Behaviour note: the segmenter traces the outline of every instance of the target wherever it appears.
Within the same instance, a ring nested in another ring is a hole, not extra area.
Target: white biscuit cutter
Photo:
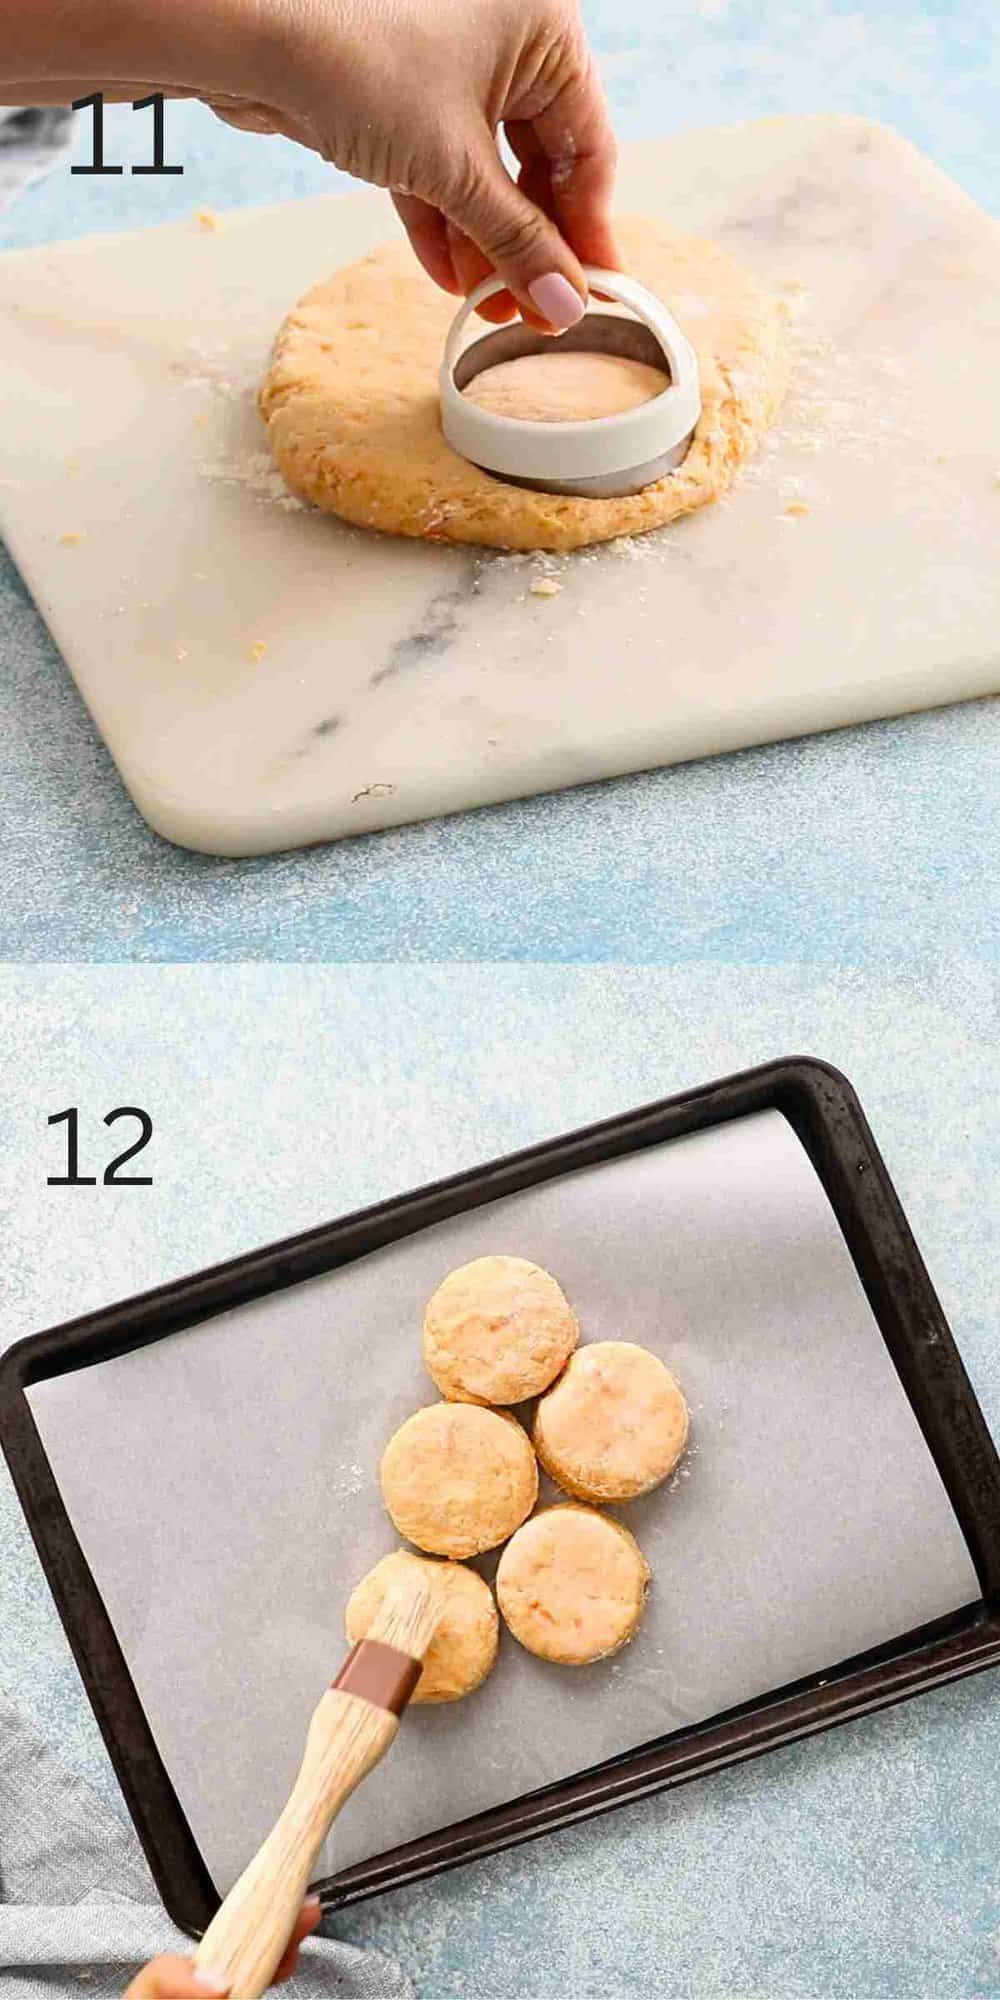
[[[665,305],[635,279],[616,271],[584,267],[592,299],[582,319],[561,335],[547,336],[518,320],[466,342],[465,325],[480,304],[505,286],[496,274],[482,281],[467,298],[454,319],[446,342],[439,375],[442,430],[447,441],[463,458],[512,483],[586,497],[612,497],[633,494],[678,468],[686,456],[701,413],[698,365],[694,349]],[[481,409],[461,392],[476,375],[504,360],[561,349],[614,353],[667,369],[670,386],[644,403],[614,416],[554,423],[511,418]],[[608,296],[631,314],[601,312],[595,292]]]

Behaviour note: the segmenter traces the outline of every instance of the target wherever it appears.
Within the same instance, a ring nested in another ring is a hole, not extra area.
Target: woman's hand
[[[616,264],[609,214],[616,154],[606,104],[573,0],[322,0],[280,0],[290,11],[282,64],[257,103],[211,100],[219,115],[244,128],[282,131],[360,179],[388,188],[418,257],[431,276],[448,291],[465,294],[492,269],[508,280],[509,293],[489,302],[488,317],[507,320],[518,302],[524,316],[539,325],[562,328],[580,316],[586,289],[580,263]],[[519,165],[515,182],[497,147],[501,126]]]
[[[110,100],[151,94],[201,97],[226,121],[244,130],[284,133],[351,174],[389,190],[421,264],[445,290],[463,294],[494,269],[510,288],[486,307],[490,319],[510,318],[516,301],[525,319],[548,330],[564,328],[581,315],[586,290],[580,263],[615,264],[609,214],[616,153],[609,119],[575,0],[112,0],[67,10],[61,0],[0,0],[0,102],[65,102],[99,87]],[[508,172],[498,148],[501,128],[517,161],[516,175]]]
[[[206,1995],[224,1995],[229,1991],[225,1984],[196,1969],[192,1959],[174,1955],[164,1955],[155,1959],[140,1972],[127,1990],[124,2000],[205,2000]],[[318,1897],[310,1897],[304,1905],[288,1946],[275,1975],[275,1984],[287,1980],[295,1970],[299,1943],[315,1929],[321,1918],[321,1908]]]

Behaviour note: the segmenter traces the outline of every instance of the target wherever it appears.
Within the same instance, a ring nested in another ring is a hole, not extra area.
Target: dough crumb
[[[204,208],[195,211],[195,217],[202,230],[208,233],[219,233],[221,226],[220,219],[216,212],[210,209]]]
[[[784,512],[786,516],[799,517],[807,515],[812,511],[807,503],[801,500],[792,500],[785,504]]]
[[[179,662],[183,662],[188,656],[188,649],[180,645],[176,646],[176,658]]]
[[[529,586],[529,594],[539,598],[550,598],[562,591],[562,584],[554,577],[543,575],[534,578]]]
[[[258,663],[263,660],[268,650],[268,644],[262,640],[258,640],[251,645],[248,656],[251,662]]]
[[[60,535],[59,540],[61,546],[76,546],[83,542],[85,538],[83,533],[79,531],[67,531]]]

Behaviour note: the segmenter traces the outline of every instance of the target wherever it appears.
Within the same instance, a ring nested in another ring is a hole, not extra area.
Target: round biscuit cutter
[[[475,288],[456,315],[446,341],[439,377],[442,427],[446,440],[463,458],[511,483],[555,493],[594,497],[633,495],[679,467],[687,453],[702,410],[696,352],[665,305],[635,279],[615,271],[585,266],[592,301],[581,320],[561,335],[545,336],[519,320],[463,343],[467,320],[483,301],[505,287],[495,274]],[[554,423],[509,418],[481,409],[462,393],[473,377],[503,361],[556,349],[594,351],[625,356],[667,370],[670,386],[643,404],[610,417]],[[599,291],[627,309],[628,314],[602,312],[593,294]]]

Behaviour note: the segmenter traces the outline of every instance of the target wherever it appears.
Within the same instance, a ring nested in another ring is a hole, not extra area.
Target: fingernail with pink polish
[[[228,1995],[230,1990],[230,1984],[228,1980],[213,1972],[208,1967],[196,1966],[193,1970],[192,1976],[193,1982],[196,1986],[207,1994],[218,1996]]]
[[[571,283],[561,273],[548,273],[533,281],[528,287],[528,293],[538,312],[553,326],[560,330],[566,330],[582,318],[586,309],[584,301]]]

